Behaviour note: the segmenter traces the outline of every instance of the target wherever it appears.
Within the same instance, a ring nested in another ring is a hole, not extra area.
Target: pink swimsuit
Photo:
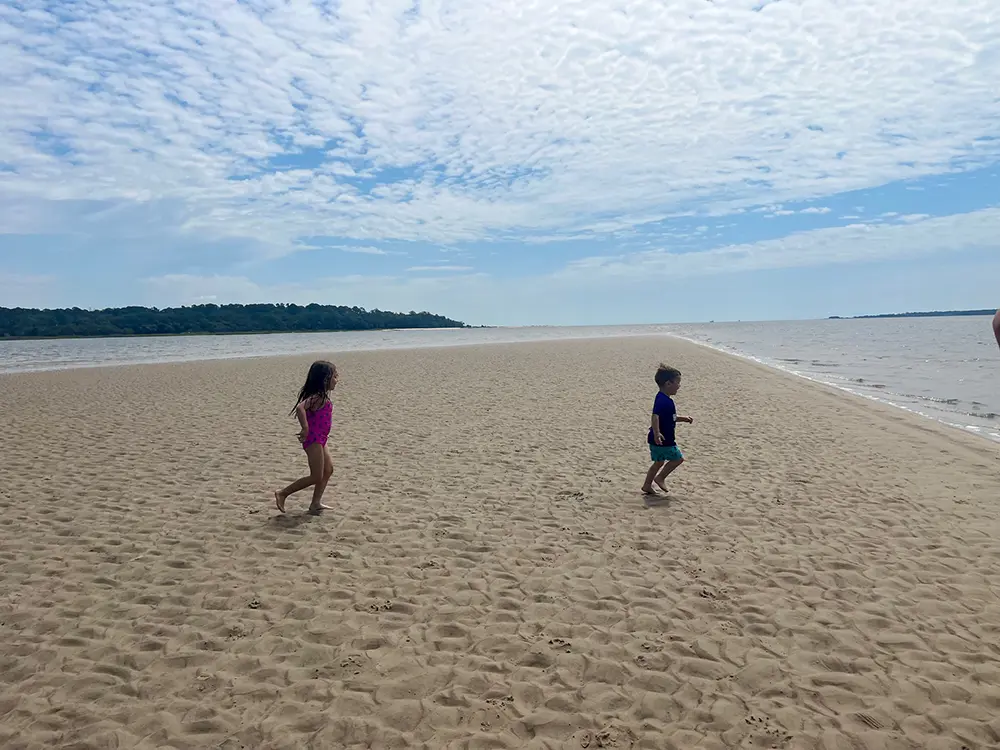
[[[319,444],[325,446],[327,443],[332,424],[332,412],[333,406],[331,401],[327,400],[325,404],[315,411],[306,410],[308,430],[306,437],[302,444],[303,448],[313,444]]]

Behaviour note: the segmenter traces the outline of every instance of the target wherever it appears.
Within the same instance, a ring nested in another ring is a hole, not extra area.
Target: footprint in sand
[[[617,750],[626,750],[633,747],[636,737],[629,729],[612,725],[597,732],[586,731],[577,736],[580,748],[613,748]]]
[[[247,637],[251,633],[242,625],[238,624],[229,628],[226,636],[226,640],[231,641],[241,639]]]
[[[364,665],[362,660],[359,656],[351,655],[347,655],[339,664],[341,675],[352,675],[356,676],[361,674]]]
[[[745,723],[749,725],[753,732],[757,733],[758,742],[771,742],[770,747],[777,747],[779,743],[786,743],[793,739],[792,735],[779,728],[770,726],[770,721],[766,718],[751,714],[745,719]]]
[[[551,647],[568,653],[573,650],[570,642],[561,638],[556,637],[549,640],[548,642]]]

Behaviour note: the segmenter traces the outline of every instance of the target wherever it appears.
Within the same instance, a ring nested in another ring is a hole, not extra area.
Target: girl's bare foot
[[[657,494],[654,489],[650,486],[643,486],[642,491],[644,495],[655,495]]]
[[[317,515],[323,512],[322,511],[330,509],[330,506],[321,503],[318,505],[310,505],[308,511],[310,514]]]
[[[667,488],[662,480],[654,480],[654,483],[665,493],[669,494]]]
[[[281,513],[285,513],[285,503],[286,497],[282,495],[280,491],[275,491],[274,494],[275,500],[275,504],[277,508]]]

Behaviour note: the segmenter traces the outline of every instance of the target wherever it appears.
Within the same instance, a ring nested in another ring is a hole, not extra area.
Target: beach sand
[[[311,357],[176,364],[0,376],[0,644],[0,746],[6,750],[68,748],[663,748],[982,749],[1000,745],[1000,445],[671,338],[645,338],[336,355],[341,370],[331,447],[336,468],[324,517],[307,516],[308,492],[288,500],[288,516],[278,517],[270,493],[306,470],[290,409]],[[688,461],[671,479],[671,498],[649,506],[638,491],[649,460],[644,438],[660,359],[684,371],[678,410],[696,417],[677,431]]]

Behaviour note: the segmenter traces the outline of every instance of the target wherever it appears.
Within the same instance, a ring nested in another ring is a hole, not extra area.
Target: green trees
[[[464,323],[426,312],[397,313],[346,306],[278,304],[224,305],[206,304],[187,307],[161,309],[141,307],[110,308],[102,310],[86,310],[78,308],[47,310],[16,308],[0,308],[0,337],[70,337],[283,332],[380,330],[398,328],[430,328],[465,327]]]

